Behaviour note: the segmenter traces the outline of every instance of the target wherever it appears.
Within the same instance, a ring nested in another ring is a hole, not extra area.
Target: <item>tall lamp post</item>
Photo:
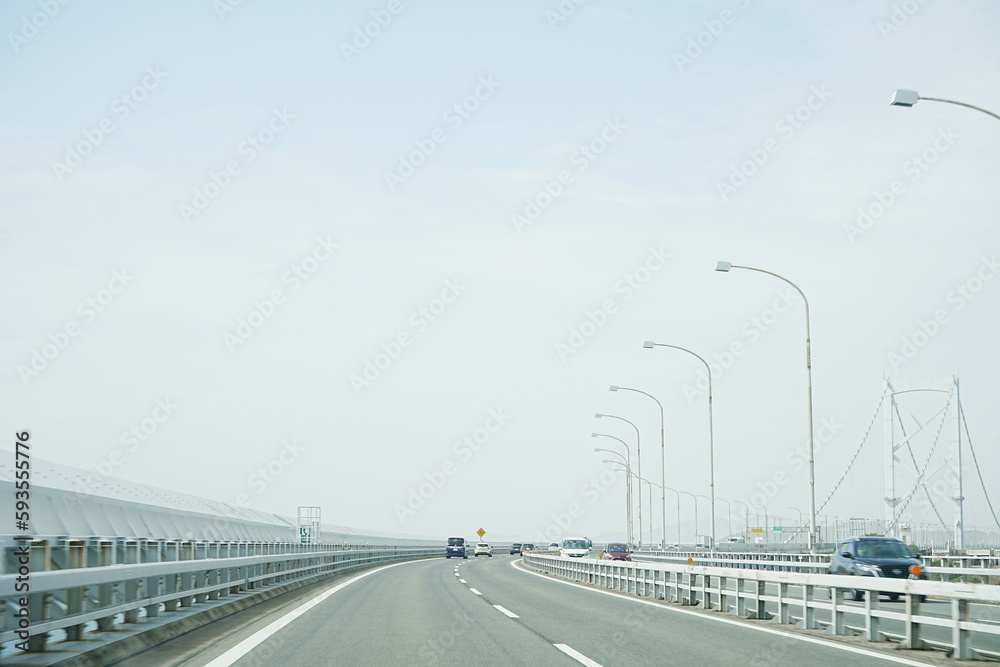
[[[603,418],[605,417],[619,420],[628,423],[635,431],[637,439],[637,454],[639,473],[641,475],[641,458],[640,435],[638,427],[631,421],[619,416],[608,414],[596,413],[594,418]],[[642,529],[641,498],[641,486],[640,484],[638,510],[638,518],[640,530],[640,547],[642,542],[642,538],[641,533]],[[652,516],[652,510],[651,505],[648,508],[651,518]],[[649,532],[651,536],[652,531]]]
[[[809,551],[814,553],[816,548],[816,512],[815,489],[813,408],[812,391],[811,342],[809,308],[808,300],[800,288],[794,283],[781,275],[761,269],[745,266],[740,266],[724,261],[719,261],[715,270],[722,272],[728,272],[732,269],[737,268],[768,274],[781,280],[793,287],[803,299],[805,306],[806,330],[806,358],[807,380],[808,414],[808,446],[809,504],[809,526],[808,545]]]
[[[744,505],[744,539],[746,540],[749,535],[749,512],[750,506],[746,502],[738,500],[734,500],[735,503]]]
[[[727,537],[731,536],[732,531],[731,518],[731,505],[729,501],[723,498],[719,497],[717,499],[727,504]]]
[[[710,500],[712,549],[717,544],[715,508],[714,460],[713,400],[712,395],[712,373],[710,364],[701,356],[691,350],[679,346],[645,341],[643,345],[644,349],[652,349],[657,346],[675,349],[685,352],[693,356],[703,363],[707,371],[708,383],[708,410],[709,432]]]
[[[768,511],[765,505],[759,503],[755,503],[751,501],[751,505],[759,507],[764,511],[764,536],[765,544],[769,542],[769,534],[768,527],[769,529]],[[759,513],[758,518],[759,520]]]
[[[697,546],[698,522],[698,509],[697,496],[692,493],[684,491],[679,491],[680,495],[681,494],[689,495],[692,499],[694,504],[694,535],[693,546]]]
[[[628,460],[630,469],[630,449],[625,441],[615,436],[599,433],[592,433],[592,437],[605,437],[614,439],[621,443],[629,454]],[[639,537],[640,546],[642,541],[642,537],[641,514],[640,514]],[[631,534],[632,526],[630,521],[629,530],[630,532],[628,536],[630,542],[633,538],[633,535]],[[631,481],[629,478],[628,483],[629,490],[628,492],[631,496]],[[641,489],[640,487],[639,500],[639,505],[641,508]]]
[[[630,542],[632,530],[631,505],[631,480],[627,475],[626,494],[626,533]],[[613,450],[601,448],[595,448],[594,452],[606,452],[614,454],[620,457],[625,461],[624,468],[628,474],[631,474],[631,470],[628,464],[628,459],[620,453]],[[620,465],[617,461],[605,459],[601,463],[608,463]]]
[[[611,385],[608,390],[615,392],[620,390],[631,391],[645,395],[657,403],[660,412],[661,430],[661,484],[665,486],[665,445],[664,432],[665,428],[664,419],[664,412],[662,404],[652,395],[644,391],[633,388]],[[662,530],[665,541],[665,491],[661,491]],[[641,476],[641,459],[640,457],[638,468]],[[637,457],[639,456],[637,451]]]
[[[636,473],[626,470],[627,473],[637,478],[640,482],[640,494],[641,492],[641,483],[646,483],[649,488],[650,498],[650,503],[652,503],[652,487],[655,486],[660,487],[660,485],[638,476]],[[651,541],[652,539],[653,532],[652,519],[652,513],[650,513],[650,521],[649,528]],[[604,463],[618,463],[613,461],[605,460]]]
[[[680,547],[681,543],[680,520],[680,494],[677,490],[670,487],[666,487],[661,485],[657,485],[663,490],[668,490],[676,494],[676,508],[677,530],[677,546]],[[664,541],[663,548],[666,549],[665,535],[663,536]]]
[[[921,96],[916,91],[903,89],[898,89],[893,92],[889,104],[897,106],[911,107],[915,105],[917,101],[922,100],[936,101],[958,105],[973,109],[989,115],[1000,120],[1000,115],[977,106],[958,101],[940,98]]]

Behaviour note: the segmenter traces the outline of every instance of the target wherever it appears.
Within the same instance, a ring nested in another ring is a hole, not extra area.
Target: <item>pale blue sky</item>
[[[644,431],[644,474],[659,482],[658,421],[646,403],[606,392],[610,383],[643,387],[663,398],[670,423],[668,484],[707,494],[703,405],[685,400],[682,387],[695,379],[694,361],[640,348],[650,338],[715,354],[747,338],[740,328],[770,305],[782,284],[759,275],[711,272],[719,258],[764,268],[794,279],[809,295],[812,311],[816,413],[845,425],[817,458],[817,494],[824,497],[871,418],[884,375],[902,379],[961,375],[963,398],[981,464],[1000,470],[996,335],[1000,281],[991,282],[960,308],[948,296],[1000,248],[995,180],[1000,124],[982,113],[925,100],[910,110],[888,106],[889,94],[900,87],[1000,110],[1000,8],[989,2],[585,2],[553,28],[545,13],[559,10],[556,0],[486,5],[408,2],[350,63],[341,50],[389,2],[281,4],[247,0],[220,19],[210,0],[166,4],[69,3],[23,44],[17,38],[41,4],[9,1],[0,8],[0,249],[4,428],[36,432],[38,456],[89,469],[121,447],[120,434],[149,416],[159,398],[171,396],[179,410],[113,471],[115,476],[229,501],[253,487],[247,479],[295,437],[306,451],[253,501],[255,508],[293,515],[297,504],[319,504],[333,523],[433,535],[487,529],[510,537],[544,528],[603,467],[593,448],[594,411],[632,416]],[[793,307],[716,381],[717,493],[730,499],[749,498],[805,436],[802,306]],[[451,458],[459,470],[402,525],[393,506]],[[576,532],[615,534],[621,513],[621,484],[588,509]],[[608,297],[619,308],[577,354],[563,360],[556,348]],[[358,393],[350,381],[401,331],[414,339],[376,382]],[[512,417],[469,462],[454,454],[453,443],[479,426],[501,405]],[[894,370],[888,356],[941,308],[948,320],[914,360]],[[224,338],[275,288],[284,300],[247,342],[230,352]],[[36,377],[18,373],[54,333],[75,322],[82,330]],[[511,221],[563,171],[572,181],[534,223],[518,232]],[[384,176],[438,129],[445,139],[393,193]],[[61,181],[52,166],[107,118],[115,128]],[[668,263],[629,299],[614,286],[646,261],[650,246],[670,253]],[[179,211],[231,160],[239,169],[203,212],[186,222]],[[440,295],[450,279],[467,286],[439,319],[417,333],[411,315]],[[902,192],[872,227],[852,239],[844,229],[897,180]],[[124,267],[135,278],[90,322],[78,309]],[[282,277],[316,250],[318,236],[340,245],[298,289]],[[787,516],[807,505],[801,472],[768,503]],[[584,171],[574,155],[612,122],[622,128]],[[165,73],[123,119],[114,101],[143,82],[149,68]],[[445,114],[484,81],[496,82],[457,128]],[[724,200],[718,186],[762,149],[768,159]],[[243,142],[267,128],[278,109],[281,129],[250,161]],[[674,58],[701,39],[701,53],[679,69]],[[988,515],[970,499],[969,522],[986,526]],[[908,161],[927,150],[937,159],[923,171]]]

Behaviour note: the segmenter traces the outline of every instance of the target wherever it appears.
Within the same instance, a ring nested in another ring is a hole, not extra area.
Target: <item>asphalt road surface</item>
[[[858,641],[828,639],[819,634],[787,629],[764,622],[735,619],[717,612],[697,611],[567,583],[526,570],[515,557],[501,556],[466,560],[433,559],[385,567],[334,580],[239,627],[228,626],[224,633],[208,625],[199,632],[212,636],[192,655],[190,647],[184,659],[170,659],[171,642],[157,648],[157,664],[189,667],[355,665],[478,665],[493,664],[566,666],[722,665],[729,666],[833,665],[870,666],[943,664],[929,655],[867,647]]]

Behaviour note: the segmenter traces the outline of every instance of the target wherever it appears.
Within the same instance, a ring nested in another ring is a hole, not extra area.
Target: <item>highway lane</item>
[[[899,664],[900,655],[885,655],[856,646],[826,640],[813,633],[798,632],[759,622],[748,622],[730,618],[716,612],[703,612],[573,584],[513,568],[473,568],[466,572],[466,579],[490,596],[490,602],[497,602],[518,613],[525,622],[544,634],[559,633],[582,652],[603,665],[769,665],[828,665],[832,664],[871,665]],[[903,664],[934,664],[908,654]],[[526,591],[523,580],[525,576],[534,578]]]
[[[323,600],[245,652],[240,643],[290,613],[287,607],[249,629],[221,638],[215,649],[184,665],[238,666],[271,665],[461,665],[493,663],[563,665],[641,666],[646,665],[810,665],[849,664],[865,667],[892,664],[936,664],[896,653],[881,654],[843,641],[835,642],[757,622],[753,624],[716,613],[698,612],[570,584],[511,567],[520,562],[504,555],[488,559],[422,561],[376,570],[338,590],[347,579],[332,583]],[[233,647],[240,655],[222,654]]]
[[[378,571],[348,586],[298,618],[232,664],[242,667],[258,665],[468,665],[475,662],[498,662],[514,664],[580,665],[549,642],[489,605],[455,574],[464,574],[471,561],[442,559],[407,564]],[[494,562],[510,559],[493,558]]]

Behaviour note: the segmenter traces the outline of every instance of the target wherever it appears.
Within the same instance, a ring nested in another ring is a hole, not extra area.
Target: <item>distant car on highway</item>
[[[560,544],[557,542],[550,542],[547,548],[548,553],[549,552],[558,552],[560,549]]]
[[[522,556],[526,553],[530,553],[536,550],[535,544],[531,543],[523,543],[521,546],[521,550],[520,552]]]
[[[522,543],[513,543],[510,549],[510,555],[521,554]]]
[[[560,548],[560,553],[565,556],[574,557],[583,557],[589,555],[590,550],[587,537],[568,537],[564,539]]]
[[[925,580],[929,578],[919,559],[904,542],[896,538],[880,537],[854,537],[841,542],[831,557],[828,569],[829,574],[880,577],[901,579],[914,578]],[[848,596],[856,601],[864,600],[864,589],[848,589]],[[899,598],[900,593],[887,593],[891,601]],[[919,567],[919,574],[910,574],[913,566]]]
[[[609,560],[632,561],[631,555],[633,552],[627,543],[608,543],[601,555],[601,558],[605,560]]]
[[[492,558],[493,554],[491,545],[482,542],[476,544],[474,551],[474,556],[477,557],[481,555],[487,555]]]
[[[460,537],[449,537],[447,541],[446,552],[446,558],[459,557],[466,559],[468,558],[467,550],[469,546],[464,538]]]

